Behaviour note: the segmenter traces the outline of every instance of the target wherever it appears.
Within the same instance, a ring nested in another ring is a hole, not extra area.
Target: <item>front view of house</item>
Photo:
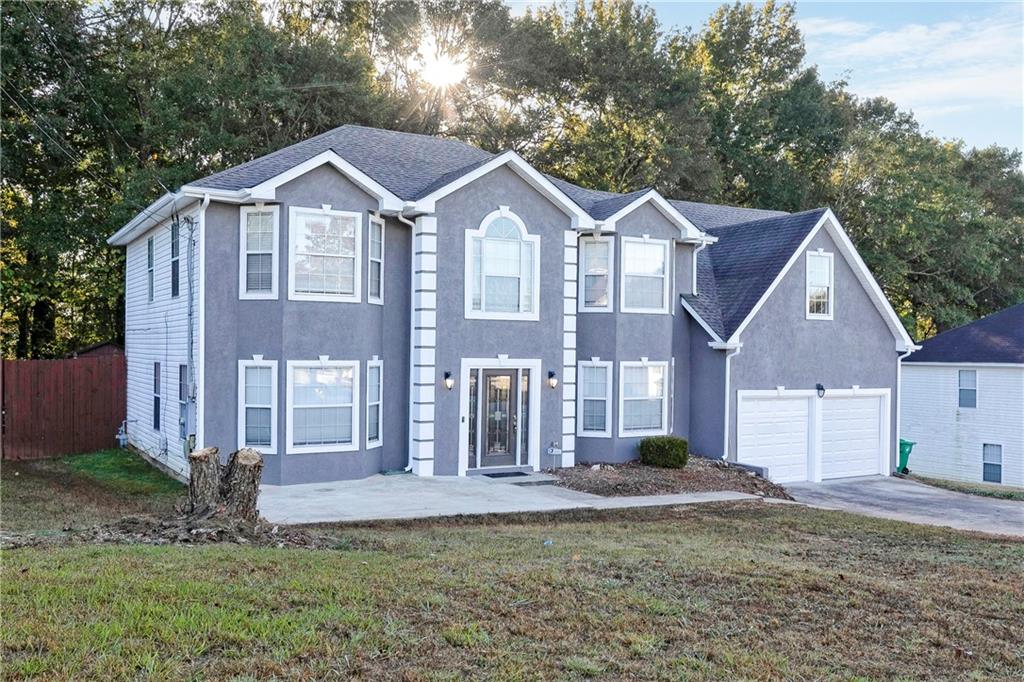
[[[588,190],[540,173],[512,151],[496,155],[450,140],[347,125],[167,193],[110,238],[110,243],[126,246],[126,353],[128,365],[128,431],[131,444],[183,475],[189,448],[217,445],[223,454],[247,445],[265,454],[265,483],[288,484],[360,478],[391,469],[446,476],[630,460],[645,436],[672,433],[689,439],[692,452],[758,466],[779,482],[889,473],[897,436],[898,358],[914,346],[831,210],[790,214],[668,200],[651,189],[624,195]]]

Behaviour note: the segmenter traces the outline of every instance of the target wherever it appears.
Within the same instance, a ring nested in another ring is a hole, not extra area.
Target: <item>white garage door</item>
[[[870,395],[856,395],[851,391],[832,391],[820,400],[811,392],[803,391],[739,392],[737,421],[737,462],[767,468],[768,477],[779,483],[880,474],[888,468],[888,462],[882,463],[883,452],[887,451],[888,426],[887,419],[888,392],[878,389],[871,391],[859,389],[858,394],[869,391]],[[820,444],[820,452],[815,452],[815,443]],[[820,410],[820,419],[816,419],[815,410]]]
[[[810,426],[809,421],[809,399],[802,397],[789,398],[772,397],[768,398],[743,398],[739,411],[737,451],[739,462],[767,468],[771,479],[777,482],[790,482],[807,480]]]
[[[822,449],[821,474],[823,479],[873,475],[881,473],[882,399],[876,396],[827,398],[822,402]]]

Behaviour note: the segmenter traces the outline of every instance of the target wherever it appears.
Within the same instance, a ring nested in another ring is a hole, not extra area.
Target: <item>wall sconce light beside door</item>
[[[455,379],[450,371],[445,371],[443,377],[444,386],[449,390],[453,389],[455,383]]]
[[[824,398],[826,390],[823,384],[819,383],[815,385],[816,387],[817,394],[819,398]]]
[[[557,380],[556,372],[552,370],[548,372],[548,382],[549,386],[553,389],[557,387],[558,383],[558,378]]]

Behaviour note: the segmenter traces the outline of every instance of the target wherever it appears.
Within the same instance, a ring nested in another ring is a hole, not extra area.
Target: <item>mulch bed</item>
[[[558,477],[558,485],[575,490],[605,496],[631,496],[720,491],[735,491],[779,499],[793,500],[784,488],[749,471],[720,460],[691,457],[684,469],[672,469],[652,467],[635,462],[612,465],[607,464],[593,465],[582,464],[572,468],[555,469],[551,473]]]

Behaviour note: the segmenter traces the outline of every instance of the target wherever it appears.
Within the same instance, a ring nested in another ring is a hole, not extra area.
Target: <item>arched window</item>
[[[478,230],[467,231],[466,286],[466,317],[492,319],[538,319],[538,265],[539,235],[529,235],[522,220],[505,206],[485,217]]]

